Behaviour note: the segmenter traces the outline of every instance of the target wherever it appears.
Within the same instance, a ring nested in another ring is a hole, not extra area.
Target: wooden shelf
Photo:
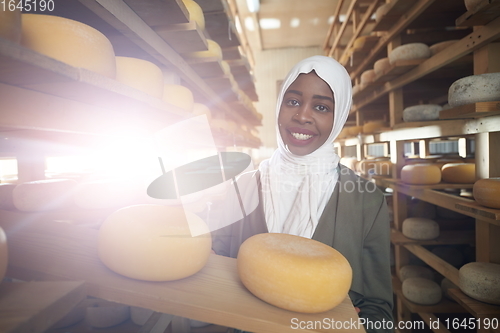
[[[474,231],[454,231],[446,230],[440,231],[440,235],[436,239],[430,240],[416,240],[408,238],[399,231],[392,228],[391,233],[391,242],[396,245],[414,244],[423,245],[447,245],[466,244],[475,245],[475,235]]]
[[[334,309],[320,314],[306,314],[287,311],[271,305],[257,298],[244,287],[239,279],[235,259],[220,256],[212,254],[204,268],[195,275],[179,280],[167,282],[150,282],[131,279],[112,272],[98,258],[97,244],[98,230],[68,225],[57,225],[43,221],[29,220],[22,224],[4,220],[2,215],[0,225],[5,231],[9,240],[9,266],[7,275],[13,278],[47,280],[60,279],[69,280],[78,279],[86,282],[88,295],[133,306],[145,307],[160,312],[254,332],[295,332],[290,325],[292,318],[308,321],[322,320],[326,318],[334,318],[338,320],[357,320],[357,315],[352,303],[348,297]],[[305,329],[304,332],[327,332],[320,329]],[[353,331],[365,332],[362,328]]]
[[[391,1],[389,8],[386,14],[380,18],[378,20],[375,24],[373,31],[386,31],[390,29],[394,24],[394,22],[401,18],[415,3],[407,1],[401,0],[397,0],[395,1]]]
[[[437,304],[433,305],[422,305],[414,303],[410,301],[403,296],[402,289],[402,284],[397,276],[392,276],[393,287],[393,291],[395,295],[399,298],[410,311],[412,313],[465,313],[467,312],[462,306],[443,297],[441,301]]]
[[[86,297],[86,292],[85,283],[81,281],[54,281],[32,282],[9,282],[3,281],[0,285],[0,331],[6,333],[43,332],[71,311],[70,310]]]
[[[200,77],[205,78],[221,77],[225,75],[224,71],[222,67],[221,60],[215,57],[210,58],[201,58],[187,59],[186,62],[197,72]]]
[[[199,27],[195,21],[190,21],[192,22],[158,26],[154,26],[153,30],[179,54],[184,53],[202,51],[208,50],[208,44],[203,30]]]
[[[475,26],[486,25],[494,19],[500,16],[500,1],[496,0],[484,0],[478,4],[474,10],[468,11],[459,17],[456,21],[456,25],[463,27],[471,27]]]
[[[481,102],[472,104],[468,104],[448,109],[442,110],[439,117],[441,119],[446,119],[469,118],[476,118],[489,116],[496,115],[500,115],[500,101],[492,101],[490,102]]]
[[[479,318],[494,318],[498,319],[500,316],[500,306],[486,303],[478,301],[469,297],[463,293],[460,289],[449,289],[450,296],[471,313],[474,317]]]

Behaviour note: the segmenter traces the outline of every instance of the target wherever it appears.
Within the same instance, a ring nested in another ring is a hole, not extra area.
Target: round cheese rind
[[[439,119],[439,115],[442,108],[440,105],[434,104],[424,104],[422,105],[416,105],[408,107],[403,110],[403,119],[405,122],[426,121],[436,120]]]
[[[474,75],[462,78],[454,82],[450,87],[448,93],[448,101],[451,107],[455,107],[463,105],[481,102],[496,101],[500,100],[500,73],[486,73],[488,74]]]
[[[378,60],[374,63],[374,67],[373,68],[376,75],[381,75],[387,71],[391,66],[391,64],[389,60],[390,59],[386,57]]]
[[[114,51],[111,43],[101,32],[83,23],[60,17],[48,15],[32,14],[22,14],[22,35],[21,44],[26,47],[75,67],[80,67],[114,79],[116,74],[116,64]]]
[[[375,132],[375,131],[385,127],[386,126],[386,122],[382,120],[377,120],[379,121],[369,121],[364,124],[363,125],[363,133],[367,134]]]
[[[11,10],[7,8],[0,10],[0,38],[4,38],[9,40],[15,43],[19,43],[21,40],[21,12],[16,6],[15,10]]]
[[[420,43],[408,43],[410,44],[405,44],[397,47],[390,52],[388,56],[390,64],[394,64],[397,60],[406,60],[425,59],[431,57],[431,52],[429,48],[426,44]]]
[[[207,38],[208,50],[185,53],[184,56],[187,58],[209,58],[214,57],[220,60],[222,60],[223,56],[221,46],[220,48],[219,44],[212,40],[208,39]]]
[[[406,265],[402,267],[401,267],[399,272],[400,280],[403,281],[409,278],[416,278],[414,277],[424,278],[429,280],[433,280],[434,278],[434,274],[432,270],[428,268],[423,266],[413,265]]]
[[[173,105],[182,109],[188,112],[192,112],[194,105],[194,98],[193,94],[190,89],[181,85],[171,84],[165,84],[163,91],[163,98],[162,96],[163,101],[169,104]]]
[[[429,47],[429,48],[431,52],[431,56],[433,56],[438,53],[442,51],[452,45],[456,43],[459,40],[447,40],[449,41],[445,41],[434,44]]]
[[[375,78],[375,71],[372,69],[366,71],[361,74],[360,79],[361,84],[367,84],[373,82]]]
[[[0,226],[0,283],[5,276],[8,264],[8,255],[7,238],[5,233],[3,229]]]
[[[390,3],[387,3],[380,6],[379,6],[375,12],[375,21],[378,22],[382,19],[392,6],[390,6]]]
[[[185,211],[181,208],[157,205],[136,205],[117,210],[104,221],[99,231],[98,244],[98,254],[100,259],[108,268],[124,276],[136,279],[150,281],[166,281],[175,280],[187,277],[196,273],[203,268],[208,260],[211,250],[211,237],[208,228],[202,219],[193,213]],[[191,237],[190,227],[195,228],[200,236]]]
[[[441,179],[441,171],[439,167],[435,165],[429,164],[415,164],[411,165],[405,165],[401,170],[401,180],[405,183],[415,185],[429,185],[436,184],[440,183]]]
[[[205,19],[202,8],[194,1],[192,0],[183,0],[183,2],[187,9],[189,13],[190,19],[190,21],[195,21],[202,31],[203,30],[205,29]]]
[[[468,184],[472,184],[476,181],[475,170],[475,163],[449,163],[442,166],[441,170],[442,176],[442,180],[449,183]]]
[[[462,266],[459,270],[459,287],[466,295],[483,302],[500,305],[500,264],[479,262],[473,262]]]
[[[490,178],[486,179],[481,179],[475,182],[473,186],[473,196],[476,202],[481,205],[492,208],[500,209],[500,178]]]
[[[464,0],[464,2],[465,6],[468,11],[474,11],[478,5],[482,2],[484,2],[481,0]]]
[[[158,66],[151,62],[141,59],[128,57],[116,56],[116,80],[122,83],[146,93],[154,97],[161,99],[163,95],[164,80],[162,71]]]
[[[66,179],[47,179],[49,180],[44,180],[21,183],[15,187],[12,193],[14,206],[19,210],[24,211],[42,211],[73,207],[73,196],[74,190],[77,185],[76,180]]]
[[[314,240],[289,234],[265,233],[249,237],[240,247],[237,259],[238,274],[245,287],[257,297],[273,305],[287,310],[305,313],[316,313],[326,311],[335,307],[344,300],[350,288],[352,277],[352,270],[347,259],[336,250],[324,244]]]
[[[423,305],[431,305],[436,304],[440,302],[442,298],[442,291],[440,286],[435,282],[431,280],[426,279],[416,277],[418,278],[409,278],[402,282],[402,290],[403,294],[406,298],[412,302]]]
[[[433,220],[424,218],[412,217],[404,220],[402,226],[402,233],[407,237],[412,239],[421,240],[429,240],[434,239],[438,237],[440,233],[439,224]]]

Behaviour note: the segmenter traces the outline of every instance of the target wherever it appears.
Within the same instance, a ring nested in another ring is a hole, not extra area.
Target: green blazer
[[[393,321],[393,299],[390,264],[390,224],[386,202],[382,193],[373,183],[359,177],[347,167],[340,165],[339,170],[339,180],[323,212],[312,238],[336,249],[346,257],[353,270],[353,279],[349,295],[354,305],[360,308],[359,316],[373,323],[365,326],[368,332],[394,332],[390,329],[371,329],[371,326],[380,327],[380,322]],[[213,233],[213,249],[217,254],[236,258],[241,244],[248,238],[256,234],[268,232],[263,209],[258,171],[256,175],[259,186],[259,206],[242,220],[218,230]]]

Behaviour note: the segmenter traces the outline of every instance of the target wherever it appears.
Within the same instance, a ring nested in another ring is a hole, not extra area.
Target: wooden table
[[[194,275],[180,280],[167,282],[148,282],[131,279],[112,272],[99,259],[97,253],[97,230],[86,227],[44,220],[43,214],[34,214],[29,218],[19,219],[18,213],[7,211],[0,211],[0,225],[7,234],[9,254],[9,265],[7,276],[24,280],[73,280],[86,281],[88,295],[133,306],[148,308],[160,312],[254,332],[294,332],[299,327],[311,326],[300,331],[306,332],[326,332],[334,322],[357,322],[358,317],[348,297],[334,309],[320,314],[306,314],[287,311],[276,307],[258,299],[243,286],[237,274],[235,259],[215,255],[211,255],[207,264],[201,271]],[[364,332],[362,325],[355,327],[347,327],[349,332]]]

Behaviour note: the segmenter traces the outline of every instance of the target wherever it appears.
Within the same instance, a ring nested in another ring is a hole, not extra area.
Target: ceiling
[[[252,49],[259,50],[294,47],[302,47],[323,46],[336,9],[339,0],[260,0],[260,8],[258,12],[254,13],[250,12],[247,5],[247,0],[235,0],[239,16],[241,28],[244,32]],[[342,19],[342,15],[347,11],[349,1],[344,1],[339,17]],[[272,27],[267,27],[265,23],[271,23]],[[349,36],[349,29],[347,33]]]

